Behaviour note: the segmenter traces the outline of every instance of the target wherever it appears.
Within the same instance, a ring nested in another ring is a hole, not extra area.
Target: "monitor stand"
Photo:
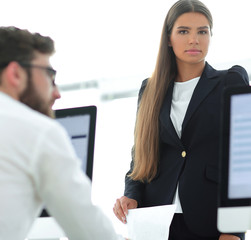
[[[251,230],[251,206],[243,206],[239,207],[218,207],[217,226],[219,231],[224,233],[237,232],[246,232],[247,230]]]

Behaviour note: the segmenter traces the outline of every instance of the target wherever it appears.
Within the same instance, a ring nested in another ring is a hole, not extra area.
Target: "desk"
[[[26,239],[24,240],[67,240],[69,239],[64,236],[66,236],[64,232],[60,226],[57,223],[53,217],[41,217],[36,219]]]

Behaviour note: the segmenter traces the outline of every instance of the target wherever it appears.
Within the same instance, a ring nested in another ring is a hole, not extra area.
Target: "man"
[[[50,58],[54,51],[54,42],[48,37],[44,37],[37,33],[33,34],[27,31],[12,27],[0,27],[0,144],[1,148],[0,157],[0,239],[17,240],[24,240],[34,220],[40,213],[44,203],[48,211],[54,217],[64,230],[70,240],[96,240],[101,239],[110,240],[121,239],[115,233],[111,224],[98,208],[91,204],[91,190],[90,181],[82,172],[79,160],[76,155],[64,129],[54,120],[48,117],[53,115],[51,108],[54,102],[60,95],[54,83],[56,71],[50,66]]]

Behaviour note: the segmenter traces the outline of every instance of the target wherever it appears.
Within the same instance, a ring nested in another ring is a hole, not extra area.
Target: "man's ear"
[[[18,100],[20,95],[20,93],[22,93],[26,87],[27,83],[27,74],[25,70],[16,62],[13,61],[8,64],[8,66],[6,66],[1,75],[1,90],[14,98]]]
[[[24,80],[25,74],[24,70],[18,63],[13,61],[12,63],[11,61],[5,69],[5,72],[8,83],[8,84],[10,87],[18,89],[24,85]]]

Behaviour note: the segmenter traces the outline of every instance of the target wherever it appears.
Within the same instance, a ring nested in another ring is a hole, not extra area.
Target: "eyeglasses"
[[[54,70],[54,69],[50,67],[46,67],[33,64],[25,63],[19,63],[22,67],[35,68],[43,70],[45,70],[47,75],[48,75],[52,82],[52,85],[55,86],[56,86],[55,81],[56,74],[56,70]]]

